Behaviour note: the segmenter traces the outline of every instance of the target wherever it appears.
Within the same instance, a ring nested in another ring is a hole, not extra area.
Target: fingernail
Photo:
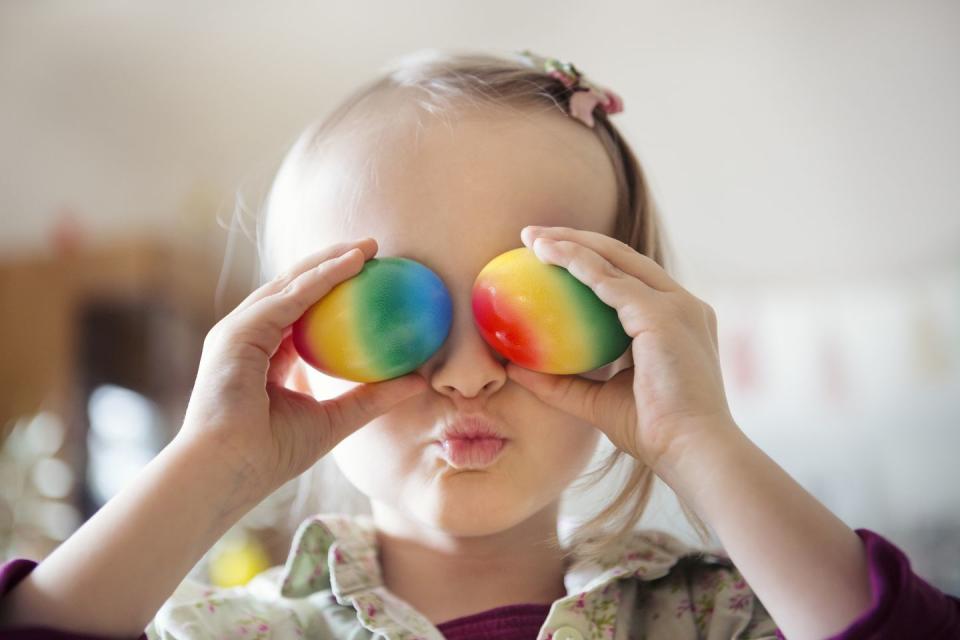
[[[521,238],[525,236],[528,238],[531,236],[536,235],[542,231],[543,231],[543,227],[537,227],[532,226],[528,227],[524,227],[520,234]]]

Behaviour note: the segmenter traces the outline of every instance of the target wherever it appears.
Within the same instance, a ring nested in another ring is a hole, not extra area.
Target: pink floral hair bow
[[[614,114],[623,111],[623,101],[621,97],[611,90],[591,82],[571,63],[561,61],[555,58],[547,58],[536,54],[527,49],[519,52],[519,56],[529,65],[539,69],[562,82],[574,92],[569,99],[569,113],[591,128],[594,126],[593,111],[598,105],[608,114]]]

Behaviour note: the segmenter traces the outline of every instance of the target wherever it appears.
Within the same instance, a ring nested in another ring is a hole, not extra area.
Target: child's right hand
[[[348,435],[398,403],[428,389],[425,379],[416,373],[377,383],[361,384],[335,398],[321,401],[283,386],[298,356],[292,342],[291,325],[311,306],[341,282],[357,274],[378,249],[375,239],[333,245],[304,259],[286,273],[258,288],[210,330],[204,342],[196,382],[187,408],[184,423],[176,438],[183,445],[204,449],[212,464],[236,465],[235,469],[249,484],[240,489],[263,497],[309,468]]]
[[[208,332],[182,428],[171,443],[147,465],[135,480],[112,498],[0,601],[0,637],[8,627],[73,629],[84,637],[133,637],[140,634],[199,558],[246,512],[286,482],[304,471],[345,437],[397,403],[430,388],[423,377],[415,373],[374,384],[360,384],[334,399],[319,401],[283,386],[298,356],[290,340],[292,323],[336,285],[354,276],[377,251],[376,241],[371,239],[335,245],[305,259],[288,272],[257,289]]]

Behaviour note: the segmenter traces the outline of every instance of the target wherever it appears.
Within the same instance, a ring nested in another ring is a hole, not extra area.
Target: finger
[[[233,323],[235,331],[241,332],[245,342],[262,350],[271,358],[281,342],[290,332],[290,326],[305,313],[307,309],[323,297],[338,284],[360,272],[365,262],[365,254],[358,248],[354,248],[339,256],[303,272],[281,290],[257,301],[237,315]]]
[[[401,377],[373,383],[362,383],[337,397],[319,402],[321,406],[327,413],[334,443],[338,442],[397,404],[421,393],[430,388],[429,384],[419,373],[413,372]]]
[[[587,421],[593,422],[596,418],[592,399],[602,382],[592,381],[570,375],[558,375],[548,374],[524,368],[509,361],[507,367],[508,377],[525,387],[545,403],[558,408]]]
[[[292,337],[292,333],[285,332],[280,344],[270,361],[267,373],[267,382],[282,386],[284,385],[292,367],[299,357],[294,345]]]
[[[359,248],[364,252],[365,260],[369,259],[375,256],[378,249],[377,241],[371,237],[359,240],[335,244],[324,249],[306,256],[282,273],[250,293],[231,313],[236,313],[249,307],[256,302],[283,289],[302,273],[326,261],[339,256],[354,248]]]
[[[507,366],[507,374],[509,378],[533,393],[536,397],[549,406],[554,407],[590,423],[608,435],[615,444],[619,444],[620,437],[616,434],[626,432],[623,425],[617,424],[616,420],[628,414],[621,405],[625,398],[632,402],[633,396],[630,390],[632,372],[624,370],[615,375],[610,381],[604,382],[587,380],[573,375],[554,375],[530,370],[510,362]]]
[[[718,326],[716,312],[711,306],[705,304],[704,309],[706,316],[708,326],[715,353],[719,356],[718,331]]]
[[[565,227],[545,227],[527,226],[521,232],[521,240],[530,248],[537,237],[555,240],[573,240],[591,249],[622,271],[636,277],[649,286],[660,291],[681,291],[685,289],[671,277],[655,260],[638,252],[628,245],[612,237],[596,232]]]
[[[608,380],[616,374],[623,370],[634,366],[632,354],[632,348],[628,347],[621,356],[603,366],[590,371],[577,374],[573,374],[585,379],[603,382]]]
[[[541,260],[563,267],[579,280],[591,288],[602,301],[616,310],[623,329],[631,337],[635,337],[650,327],[649,313],[657,310],[662,303],[658,298],[661,292],[651,288],[637,278],[623,272],[591,249],[572,241],[556,241],[539,238],[534,243],[533,249]]]

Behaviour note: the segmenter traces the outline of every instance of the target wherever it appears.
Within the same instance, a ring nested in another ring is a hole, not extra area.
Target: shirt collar
[[[378,556],[376,532],[371,515],[319,514],[304,520],[295,533],[290,552],[280,577],[280,594],[289,598],[302,598],[318,591],[329,589],[340,603],[349,603],[352,595],[382,587],[383,583]],[[664,532],[646,530],[634,532],[616,547],[611,549],[600,559],[590,560],[580,557],[574,552],[564,579],[568,597],[597,589],[616,579],[630,577],[642,580],[652,580],[665,576],[681,557],[692,554],[705,555],[717,559],[713,554],[704,554]]]

